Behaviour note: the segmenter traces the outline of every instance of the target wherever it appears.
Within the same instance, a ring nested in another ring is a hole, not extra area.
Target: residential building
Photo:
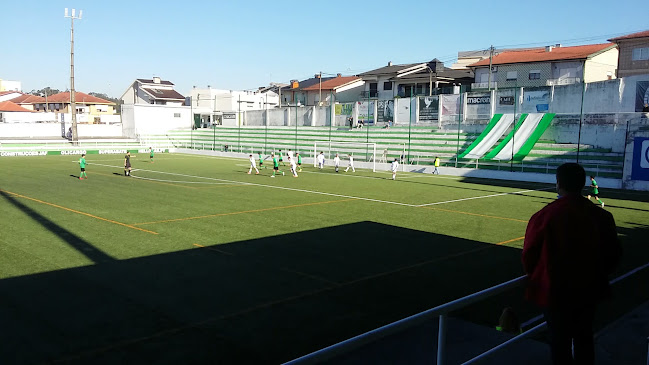
[[[491,71],[489,67],[490,59],[484,59],[470,65],[475,74],[475,81],[472,85],[472,89],[524,87],[570,84],[582,82],[595,82],[615,78],[618,54],[617,46],[611,43],[565,47],[558,45],[525,50],[503,52],[491,58]],[[487,85],[490,78],[493,85]]]
[[[288,87],[286,89],[282,89],[282,105],[287,105],[292,106],[299,105],[297,106],[315,105],[315,103],[309,104],[307,98],[307,93],[304,89],[315,85],[319,87],[322,83],[332,79],[334,77],[324,77],[320,74],[317,74],[312,78],[300,81],[296,80],[291,80]]]
[[[16,118],[16,116],[21,116],[25,113],[34,113],[32,110],[26,109],[10,101],[0,101],[0,123],[9,123],[16,122],[16,119],[21,122],[21,118]]]
[[[469,86],[473,80],[473,72],[469,69],[456,70],[445,67],[443,62],[435,59],[429,62],[398,65],[393,65],[391,61],[385,66],[377,69],[362,73],[358,75],[366,83],[360,97],[384,100],[392,99],[396,97],[409,97],[419,95],[430,95],[444,93],[458,93],[461,85]]]
[[[40,96],[29,94],[24,94],[20,93],[9,101],[16,104],[25,109],[32,111],[36,111],[36,105],[46,104],[45,98]]]
[[[174,84],[159,77],[154,77],[150,79],[136,79],[122,95],[121,118],[123,129],[123,134],[128,137],[165,132],[172,129],[187,128],[195,126],[191,115],[191,109],[183,95],[174,90]]]
[[[153,77],[153,79],[136,79],[124,93],[121,98],[124,104],[128,105],[137,104],[170,105],[168,106],[181,106],[185,104],[185,97],[181,94],[174,90],[174,84],[169,81],[161,80],[161,77]]]
[[[270,88],[259,91],[239,91],[215,89],[208,86],[208,88],[193,88],[190,94],[191,106],[193,117],[197,127],[206,127],[213,124],[219,125],[236,123],[239,119],[238,115],[243,112],[253,110],[260,110],[271,109],[279,106],[279,95]]]
[[[288,89],[291,86],[288,84],[272,82],[267,86],[259,87],[257,91],[259,93],[264,94],[269,92],[273,92],[277,94],[279,98],[279,105],[280,107],[284,105],[284,103],[282,103],[283,99],[282,92]]]
[[[499,54],[503,52],[512,51],[519,51],[535,49],[536,48],[522,48],[500,49],[494,48],[492,52],[490,49],[471,51],[462,51],[458,52],[457,62],[453,64],[450,68],[455,69],[467,69],[472,64],[484,59],[488,59]]]
[[[101,115],[111,115],[115,114],[115,103],[110,101],[86,94],[86,93],[75,91],[75,95],[76,113],[81,114],[86,114],[92,117],[98,117]],[[60,113],[71,113],[71,95],[69,91],[47,96],[47,98],[39,97],[41,98],[39,103],[33,103],[35,111],[46,111]]]
[[[0,92],[5,91],[14,91],[21,92],[22,88],[21,83],[20,81],[16,81],[6,80],[0,79]]]
[[[644,31],[610,39],[608,40],[617,44],[619,49],[617,76],[622,77],[645,74],[649,74],[649,30]]]
[[[11,100],[23,95],[21,92],[17,91],[0,91],[0,102],[5,101]]]
[[[336,102],[342,103],[349,102],[354,102],[358,100],[361,91],[365,82],[360,77],[354,76],[343,76],[339,73],[337,76],[307,87],[303,87],[302,91],[306,93],[306,105],[330,105]]]

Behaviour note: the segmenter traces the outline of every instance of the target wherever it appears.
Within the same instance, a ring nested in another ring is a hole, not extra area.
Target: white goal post
[[[354,158],[354,162],[358,162],[370,164],[372,171],[376,173],[376,159],[378,158],[376,150],[377,148],[376,143],[350,142],[326,141],[315,141],[313,151],[314,167],[317,167],[317,157],[322,151],[325,157],[325,161],[332,161],[336,154],[338,154],[342,165],[344,166],[350,155]]]

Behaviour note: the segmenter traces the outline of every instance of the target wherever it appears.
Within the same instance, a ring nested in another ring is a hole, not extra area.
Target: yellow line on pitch
[[[72,209],[55,204],[44,201],[26,196],[19,194],[0,189],[0,191],[22,198],[61,209],[78,214],[104,221],[137,230],[152,234],[159,234],[156,232],[144,229],[120,222],[101,217],[91,214]]]
[[[460,211],[446,209],[440,208],[435,208],[426,206],[422,206],[421,208],[425,208],[427,209],[440,211],[454,213],[469,215],[496,219],[514,221],[524,223],[528,223],[528,221],[526,220],[522,220],[513,218],[501,217],[475,213]]]
[[[135,226],[152,224],[173,222],[215,217],[235,215],[249,213],[253,213],[276,210],[309,206],[316,205],[334,203],[343,202],[357,199],[341,199],[339,200],[334,200],[330,201],[309,203],[294,205],[266,208],[250,210],[236,212],[213,214],[200,216],[181,218],[164,220],[138,223],[132,224]]]
[[[522,240],[526,237],[524,236],[513,239],[504,241],[497,243],[494,244],[496,245],[501,245],[517,241]]]

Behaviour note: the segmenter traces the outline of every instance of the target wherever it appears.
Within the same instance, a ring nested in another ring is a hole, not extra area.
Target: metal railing
[[[444,365],[446,360],[445,346],[446,342],[446,318],[449,313],[523,284],[526,280],[526,276],[522,276],[501,284],[444,304],[398,321],[389,324],[322,349],[285,363],[284,365],[298,365],[318,363],[346,353],[383,338],[433,319],[439,317],[437,357],[436,365]],[[489,350],[482,353],[464,362],[463,365],[475,364],[508,346],[538,333],[548,325],[545,321]],[[649,262],[609,281],[611,286],[649,267]],[[540,315],[523,323],[521,327],[527,326],[542,320],[544,316]],[[649,365],[649,337],[648,342],[647,365]]]
[[[571,84],[580,83],[581,79],[577,77],[566,77],[564,78],[550,79],[546,80],[546,84],[547,86],[558,85],[567,85]]]
[[[472,89],[485,89],[489,88],[489,82],[481,82],[479,83],[472,83],[471,86]],[[497,83],[496,81],[492,81],[491,84],[491,88],[493,89],[497,89]]]
[[[361,91],[361,98],[374,98],[378,97],[378,90],[372,90],[368,91]]]
[[[285,365],[295,365],[312,364],[324,361],[349,352],[360,347],[401,331],[439,317],[438,343],[437,350],[437,364],[442,365],[446,363],[446,345],[447,317],[449,313],[510,289],[517,287],[525,281],[526,277],[522,276],[501,284],[461,298],[378,328],[322,349],[285,363]],[[531,331],[538,331],[543,324],[526,331],[523,335],[529,336]]]

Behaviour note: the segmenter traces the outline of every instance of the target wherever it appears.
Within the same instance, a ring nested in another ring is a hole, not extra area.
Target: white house
[[[238,91],[209,88],[192,88],[190,95],[190,103],[194,121],[197,127],[206,127],[210,125],[237,125],[242,118],[242,113],[253,110],[262,110],[271,109],[279,106],[279,95],[272,91],[261,92],[259,91]]]
[[[0,91],[0,102],[5,101],[11,100],[16,98],[22,95],[22,93],[18,91]]]
[[[193,125],[189,106],[185,106],[185,97],[173,89],[174,84],[169,81],[161,80],[158,76],[151,79],[136,79],[123,94],[121,98],[123,104],[121,108],[123,135],[133,138],[141,134],[148,134],[163,133],[171,129],[188,128]]]

